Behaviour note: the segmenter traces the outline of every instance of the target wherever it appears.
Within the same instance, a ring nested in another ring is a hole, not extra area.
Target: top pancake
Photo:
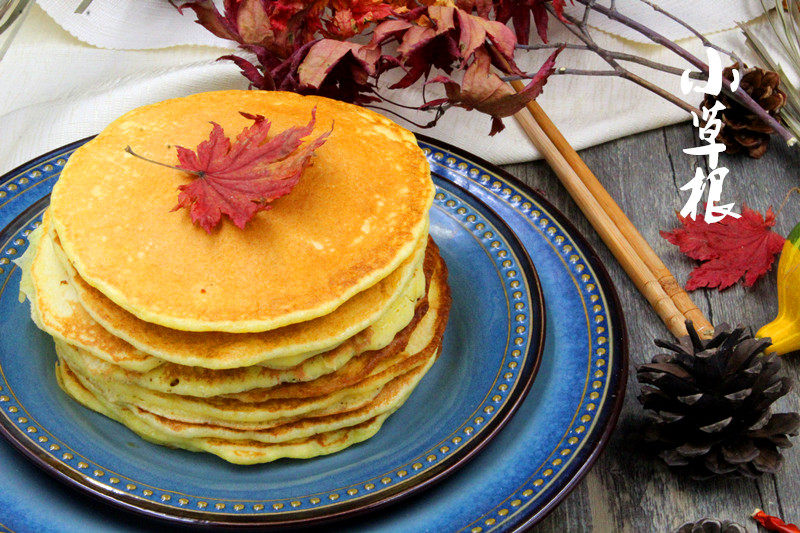
[[[372,111],[324,98],[268,91],[223,91],[193,95],[140,108],[121,117],[71,156],[51,196],[51,217],[64,251],[82,278],[120,306],[143,320],[179,330],[243,332],[264,331],[326,315],[354,295],[384,278],[408,258],[423,234],[434,191],[427,162],[411,133]],[[123,152],[128,144],[141,156],[177,165],[176,145],[194,148],[208,136],[214,120],[233,138],[252,122],[238,113],[263,114],[273,123],[273,133],[307,123],[315,106],[318,114],[314,137],[334,126],[332,135],[318,151],[293,192],[273,202],[270,210],[258,213],[243,231],[226,220],[210,235],[192,223],[187,210],[171,211],[177,201],[177,187],[193,179],[188,174],[143,161]]]

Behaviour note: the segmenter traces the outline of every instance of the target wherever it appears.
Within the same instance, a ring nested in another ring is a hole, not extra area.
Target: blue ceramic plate
[[[388,503],[452,474],[423,493],[343,525],[378,531],[439,530],[514,530],[538,520],[563,497],[594,461],[613,427],[621,404],[627,366],[624,326],[614,291],[603,269],[587,244],[555,209],[513,178],[466,154],[426,139],[422,141],[439,186],[430,228],[449,267],[454,302],[442,355],[406,404],[373,439],[334,455],[303,462],[284,461],[256,467],[239,468],[208,456],[150,445],[115,423],[81,407],[60,393],[53,376],[54,356],[50,340],[29,323],[27,304],[17,302],[18,271],[10,261],[25,250],[27,232],[34,227],[63,163],[80,142],[58,150],[16,170],[0,180],[0,390],[0,428],[16,447],[53,475],[108,501],[155,516],[226,523],[271,523],[328,518]],[[106,531],[110,528],[135,529],[150,524],[107,509],[33,470],[7,445],[0,443],[0,470],[12,472],[0,481],[0,526],[15,531]],[[528,257],[534,258],[546,304],[547,334],[542,358],[543,316],[541,293]],[[541,366],[531,393],[522,401],[541,360]],[[499,431],[518,406],[518,413]]]

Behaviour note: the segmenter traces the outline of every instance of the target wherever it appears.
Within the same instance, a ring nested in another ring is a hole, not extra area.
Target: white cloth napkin
[[[39,0],[40,7],[34,7],[0,66],[0,174],[44,152],[100,131],[110,121],[134,107],[173,97],[217,89],[246,88],[247,82],[232,63],[215,61],[218,56],[232,52],[230,46],[193,22],[192,12],[181,16],[165,0],[94,0],[83,14],[74,13],[78,0]],[[552,76],[539,101],[576,149],[687,119],[687,113],[632,83],[613,78]],[[451,110],[434,129],[410,128],[463,148],[495,163],[526,161],[539,156],[513,119],[506,119],[507,129],[489,138],[490,120],[480,113]],[[759,0],[726,0],[722,2],[700,2],[684,0],[660,0],[665,7],[676,10],[705,32],[731,27],[738,17],[750,18],[760,12]],[[662,48],[605,33],[619,30],[597,19],[596,39],[604,46],[680,66],[687,66]],[[560,57],[558,65],[579,68],[604,67],[590,52],[566,50]],[[648,24],[677,38],[687,33],[645,6]],[[745,52],[738,29],[715,34],[715,42]],[[649,72],[648,79],[679,95],[678,77]],[[549,52],[540,51],[521,54],[520,65],[535,70]],[[403,92],[393,91],[391,97],[402,103],[419,102],[419,89],[412,88]],[[568,33],[556,22],[551,22],[551,43],[568,38]],[[681,44],[698,54],[703,54],[698,38],[681,40]],[[639,0],[617,0],[617,5],[622,9]],[[424,123],[430,118],[418,113],[414,118]]]

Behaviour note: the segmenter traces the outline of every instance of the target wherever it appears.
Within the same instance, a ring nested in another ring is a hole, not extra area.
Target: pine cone
[[[718,114],[724,124],[716,140],[726,145],[726,153],[733,154],[746,151],[751,158],[760,158],[767,150],[770,135],[774,130],[760,118],[723,91],[718,96],[706,95],[701,106],[711,108],[718,99],[727,108]],[[786,95],[779,87],[779,75],[772,71],[766,71],[758,67],[748,68],[744,66],[740,86],[747,93],[772,116],[777,118],[786,101]],[[732,71],[738,67],[738,63],[723,69],[723,77],[729,81],[733,79]]]
[[[722,521],[708,518],[704,518],[696,522],[688,522],[682,525],[675,533],[747,533],[746,528],[739,524],[726,520]]]
[[[724,324],[716,328],[715,336],[708,340],[700,340],[691,322],[687,322],[688,336],[681,338],[678,343],[656,340],[656,345],[672,352],[655,356],[652,363],[643,365],[638,370],[638,379],[643,385],[640,399],[645,409],[651,411],[653,420],[646,430],[644,438],[667,464],[687,473],[696,479],[706,479],[723,473],[749,477],[776,472],[784,462],[779,449],[792,447],[788,436],[797,434],[800,427],[800,415],[793,413],[771,414],[771,405],[791,389],[791,378],[778,376],[782,364],[776,355],[762,355],[763,350],[771,344],[770,339],[756,339],[742,327],[732,330]]]

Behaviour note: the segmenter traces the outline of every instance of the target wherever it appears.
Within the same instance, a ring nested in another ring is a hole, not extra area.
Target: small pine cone
[[[644,438],[668,465],[684,472],[696,479],[705,479],[723,474],[753,477],[778,471],[783,461],[780,449],[791,447],[789,436],[797,435],[800,428],[800,415],[793,413],[771,414],[771,405],[791,389],[791,378],[779,376],[782,361],[775,355],[763,355],[764,349],[770,345],[770,339],[756,339],[742,327],[732,330],[726,325],[720,325],[712,339],[700,340],[691,323],[687,322],[688,336],[681,338],[678,343],[656,340],[656,345],[672,352],[657,355],[652,362],[641,366],[637,373],[643,390],[639,398],[645,409],[651,413],[652,421],[645,431]]]
[[[739,524],[726,520],[722,521],[714,519],[705,518],[695,522],[688,522],[682,525],[675,533],[747,533],[746,528]]]
[[[706,95],[701,106],[711,108],[718,99],[727,108],[718,114],[724,124],[716,140],[726,145],[726,153],[733,154],[746,151],[750,157],[759,158],[766,152],[773,129],[760,118],[727,94],[722,91],[718,96]],[[748,68],[744,67],[739,86],[746,92],[773,117],[779,118],[780,111],[786,103],[786,95],[779,87],[780,78],[776,72],[764,70],[758,67]],[[738,63],[723,69],[723,77],[729,81],[733,79],[732,71],[738,67]]]

